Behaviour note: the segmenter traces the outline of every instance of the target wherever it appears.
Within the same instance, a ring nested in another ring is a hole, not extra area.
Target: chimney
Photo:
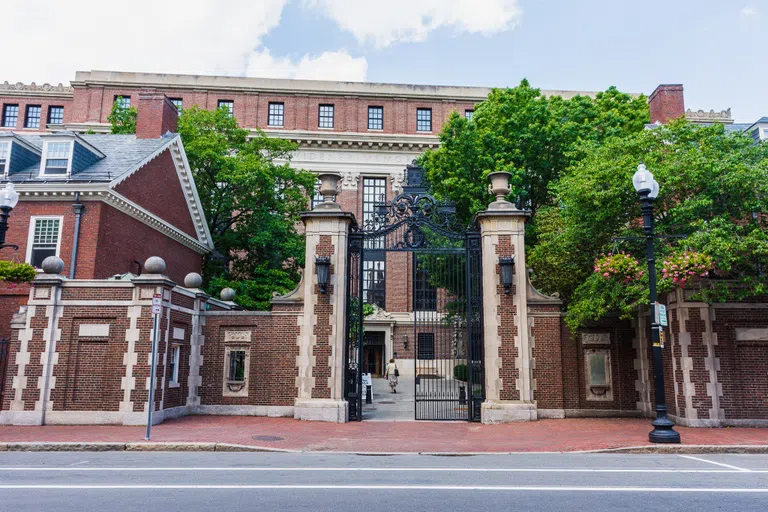
[[[660,123],[664,124],[671,120],[682,117],[685,113],[683,85],[679,84],[663,84],[658,86],[650,96],[649,100],[650,118],[650,123]]]
[[[159,138],[167,132],[177,133],[178,112],[176,108],[165,94],[157,92],[140,91],[138,95],[138,109],[137,116],[136,137],[141,139],[152,138]]]

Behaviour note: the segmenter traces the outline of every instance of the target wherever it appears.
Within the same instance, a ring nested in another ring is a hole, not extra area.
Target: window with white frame
[[[318,128],[334,128],[334,105],[330,104],[320,104],[319,107]]]
[[[9,156],[10,150],[10,142],[0,142],[0,170],[3,174],[7,174],[7,164]]]
[[[474,110],[470,109],[466,109],[464,113],[465,119],[468,119],[466,120],[471,121],[473,117],[474,113]]]
[[[421,108],[417,110],[417,124],[416,128],[418,132],[432,132],[432,108]]]
[[[179,369],[180,355],[181,349],[180,345],[173,345],[172,348],[171,355],[169,363],[169,380],[170,384],[179,384]]]
[[[585,349],[584,354],[586,376],[587,400],[608,401],[613,400],[612,389],[610,349]]]
[[[180,113],[181,113],[183,105],[183,99],[181,98],[170,98],[171,103],[175,106],[179,114]]]
[[[42,174],[45,175],[62,176],[68,173],[72,147],[72,143],[67,141],[61,142],[47,142],[45,145]]]
[[[59,252],[61,237],[61,225],[62,221],[61,217],[32,217],[30,223],[30,232],[27,250],[27,262],[36,268],[40,268],[44,259],[50,256],[59,256]]]
[[[284,103],[280,102],[270,102],[268,105],[268,126],[279,127],[284,127]]]

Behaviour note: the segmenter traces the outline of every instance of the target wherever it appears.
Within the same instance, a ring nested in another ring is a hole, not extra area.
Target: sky
[[[659,83],[683,83],[687,108],[720,111],[730,107],[737,122],[751,122],[768,115],[768,0],[646,0],[642,2],[615,0],[134,0],[130,2],[107,0],[2,0],[6,47],[0,72],[0,82],[69,83],[77,70],[104,70],[273,77],[495,87],[514,86],[524,77],[540,89],[598,91],[614,85],[626,92],[650,94]]]

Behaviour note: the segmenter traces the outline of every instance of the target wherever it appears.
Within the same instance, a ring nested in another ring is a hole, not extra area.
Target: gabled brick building
[[[0,187],[11,181],[20,195],[19,203],[11,213],[6,241],[19,246],[18,252],[5,248],[0,255],[4,259],[17,259],[39,267],[46,256],[56,255],[65,262],[64,274],[70,278],[85,279],[102,279],[129,272],[140,273],[139,263],[152,255],[159,255],[172,264],[171,276],[180,281],[188,272],[200,272],[202,256],[212,250],[212,242],[180,137],[176,133],[177,110],[164,95],[145,94],[137,99],[141,109],[135,135],[81,134],[63,130],[52,133],[0,132]],[[7,334],[11,313],[19,308],[1,307],[0,336]],[[5,289],[5,301],[23,302],[26,291],[22,289]]]

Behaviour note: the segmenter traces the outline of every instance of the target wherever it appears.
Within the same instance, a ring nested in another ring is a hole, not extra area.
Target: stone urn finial
[[[48,256],[42,261],[41,267],[46,274],[51,274],[56,275],[60,274],[63,270],[64,266],[64,261],[60,258],[56,256]]]
[[[511,190],[510,182],[511,173],[504,171],[498,171],[489,174],[490,183],[489,190],[496,196],[496,200],[488,207],[492,209],[505,209],[514,208],[513,204],[505,199],[506,195],[509,194]]]
[[[145,261],[143,268],[144,273],[149,274],[164,274],[166,270],[166,264],[164,260],[160,257],[156,256],[152,256]]]
[[[338,186],[342,176],[338,173],[323,173],[318,176],[320,183],[319,191],[323,198],[323,202],[314,207],[317,209],[340,209],[340,206],[334,201],[338,193]]]

